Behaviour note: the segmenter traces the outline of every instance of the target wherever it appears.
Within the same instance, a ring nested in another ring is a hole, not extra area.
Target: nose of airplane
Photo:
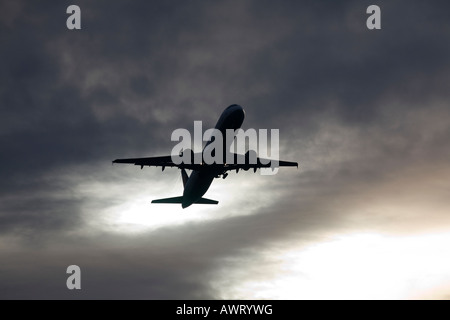
[[[232,114],[236,116],[236,118],[242,119],[242,122],[245,117],[245,112],[243,108],[240,105],[236,104],[232,104],[234,105],[230,105],[227,109],[229,109],[230,110]]]
[[[230,105],[227,109],[231,109],[231,111],[238,111],[242,112],[244,111],[242,107],[240,105],[236,104],[234,104]]]
[[[235,105],[237,106],[236,111],[240,113],[242,117],[245,117],[245,112],[243,108],[239,105]]]

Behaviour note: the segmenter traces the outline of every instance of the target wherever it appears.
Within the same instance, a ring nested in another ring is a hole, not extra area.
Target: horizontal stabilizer
[[[182,203],[182,201],[183,197],[181,196],[177,197],[167,198],[162,199],[152,200],[152,203],[178,203],[178,204]]]
[[[194,203],[199,204],[218,204],[218,201],[204,198],[202,198],[196,202]]]
[[[180,197],[176,197],[160,199],[152,200],[152,203],[167,203],[178,204],[182,203],[183,198],[181,195]],[[195,202],[197,204],[218,204],[218,201],[204,198],[202,198]]]

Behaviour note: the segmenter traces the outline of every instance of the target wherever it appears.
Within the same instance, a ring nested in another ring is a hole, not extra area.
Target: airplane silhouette
[[[172,156],[120,159],[113,160],[113,163],[126,163],[141,166],[141,170],[145,166],[161,166],[163,171],[167,167],[178,167],[181,171],[184,188],[183,196],[153,200],[152,203],[181,203],[183,209],[193,204],[218,204],[218,201],[204,198],[202,198],[209,188],[214,178],[222,176],[224,180],[228,175],[227,171],[242,169],[246,171],[252,168],[255,173],[258,168],[270,168],[272,165],[269,159],[263,159],[255,156],[256,161],[250,161],[250,150],[245,155],[245,162],[237,161],[237,157],[243,155],[234,154],[235,161],[231,164],[226,162],[209,164],[204,162],[200,163],[193,163],[195,155],[191,149],[191,161],[183,162],[179,164],[174,163]],[[243,122],[245,116],[245,112],[241,106],[234,104],[226,108],[221,115],[215,127],[225,136],[226,129],[236,130],[240,128]],[[285,166],[287,167],[298,166],[298,162],[277,161],[279,167]],[[193,170],[189,178],[185,169]],[[204,153],[206,146],[213,141],[211,139],[205,146]],[[229,145],[225,144],[224,149]]]

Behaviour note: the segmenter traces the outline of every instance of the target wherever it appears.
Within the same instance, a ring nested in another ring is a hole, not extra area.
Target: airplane
[[[193,204],[218,204],[219,201],[203,198],[203,196],[209,188],[213,180],[221,176],[225,179],[228,175],[227,171],[236,170],[242,169],[246,171],[252,168],[255,173],[258,168],[267,168],[271,167],[270,160],[256,157],[256,161],[250,161],[250,150],[245,155],[245,163],[240,164],[236,160],[232,164],[224,162],[220,164],[216,163],[211,164],[189,162],[174,163],[171,155],[167,156],[139,158],[119,159],[114,160],[113,163],[122,163],[138,165],[141,169],[145,166],[161,166],[164,172],[165,167],[178,167],[181,171],[182,178],[184,189],[182,196],[153,200],[152,203],[172,203],[181,204],[183,209],[188,207]],[[234,104],[226,108],[221,115],[215,127],[225,136],[226,129],[231,129],[235,130],[240,128],[245,118],[245,111],[240,105]],[[278,161],[278,166],[292,167],[294,166],[298,168],[298,162]],[[192,170],[191,176],[187,176],[186,169]],[[207,146],[213,140],[209,140],[203,149],[202,154]],[[195,155],[191,149],[191,160],[193,160]],[[234,159],[243,155],[234,154]]]

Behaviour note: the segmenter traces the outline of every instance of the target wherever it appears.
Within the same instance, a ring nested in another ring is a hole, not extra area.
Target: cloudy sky
[[[0,1],[0,150],[0,299],[101,299],[444,299],[450,297],[450,84],[450,5],[444,1],[159,1]],[[280,128],[280,158],[301,163],[299,169],[285,168],[272,177],[246,172],[215,180],[205,197],[221,201],[218,206],[194,205],[184,210],[179,205],[150,205],[152,199],[182,195],[180,171],[110,164],[115,158],[168,155],[175,144],[169,138],[174,128],[193,128],[193,120],[203,120],[204,128],[213,127],[223,109],[236,102],[247,110],[243,128]],[[381,30],[366,29],[366,8],[372,3],[381,6]],[[72,3],[81,7],[81,30],[66,29],[66,7]],[[81,291],[66,289],[66,267],[75,264],[81,267]]]

